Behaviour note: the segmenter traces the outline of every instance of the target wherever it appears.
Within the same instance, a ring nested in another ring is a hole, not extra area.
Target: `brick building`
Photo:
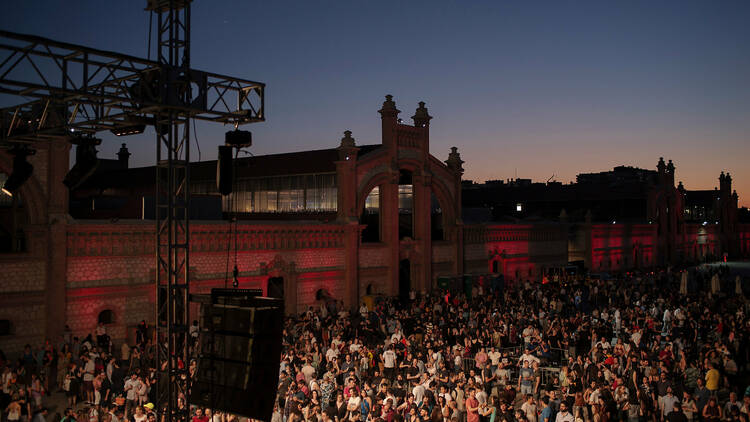
[[[236,159],[234,166],[234,194],[222,198],[215,189],[216,161],[191,164],[193,198],[190,270],[191,292],[198,293],[232,284],[232,270],[236,264],[239,287],[263,289],[266,294],[284,297],[287,313],[297,312],[331,298],[352,308],[367,294],[401,295],[434,288],[440,278],[472,275],[503,274],[507,280],[539,280],[545,271],[563,266],[578,255],[594,270],[653,266],[666,251],[687,250],[697,244],[723,251],[722,237],[736,236],[744,254],[750,249],[749,228],[735,223],[709,226],[675,222],[676,234],[664,235],[666,204],[685,203],[685,194],[673,185],[652,195],[654,222],[602,222],[556,211],[554,215],[510,221],[479,217],[462,204],[463,161],[455,147],[442,159],[430,154],[430,119],[426,106],[420,102],[409,124],[403,124],[393,99],[388,95],[380,110],[383,137],[377,144],[359,144],[349,131],[329,149]],[[62,181],[68,169],[69,144],[61,140],[34,144],[37,153],[29,158],[35,172],[12,199],[0,196],[3,282],[0,286],[0,326],[9,328],[0,338],[0,349],[13,356],[26,344],[41,344],[46,338],[55,341],[67,324],[75,335],[86,335],[102,320],[117,343],[131,336],[138,321],[155,319],[155,226],[152,217],[154,168],[128,168],[128,152],[123,146],[117,160],[103,160],[95,176],[70,196]],[[0,174],[12,172],[11,157],[0,151]],[[668,187],[667,167],[654,173]],[[220,217],[236,216],[235,225]]]

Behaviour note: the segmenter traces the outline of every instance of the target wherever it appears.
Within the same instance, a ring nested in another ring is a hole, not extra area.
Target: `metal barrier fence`
[[[550,366],[560,366],[564,365],[567,361],[570,354],[568,349],[554,348],[550,348],[550,355],[546,362]]]
[[[476,360],[473,358],[462,358],[462,371],[467,372],[471,369],[477,369],[476,364]]]
[[[519,345],[520,346],[507,347],[501,348],[500,347],[499,352],[504,355],[507,351],[509,357],[514,358],[520,358],[521,355],[523,351],[523,347]]]
[[[541,382],[540,380],[541,385],[545,385],[545,386],[550,384],[550,380],[554,378],[559,378],[560,371],[559,367],[546,367],[540,368]]]

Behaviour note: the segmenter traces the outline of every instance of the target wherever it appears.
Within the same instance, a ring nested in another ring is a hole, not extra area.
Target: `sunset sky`
[[[746,1],[363,1],[256,1],[194,0],[192,10],[192,68],[266,82],[266,122],[246,127],[254,132],[253,154],[261,154],[336,147],[344,130],[350,129],[359,144],[380,143],[379,109],[385,94],[392,94],[406,121],[422,99],[434,117],[431,127],[431,153],[445,160],[451,146],[457,146],[466,164],[465,178],[477,181],[518,177],[569,182],[579,173],[601,171],[623,164],[654,169],[660,156],[675,161],[677,177],[689,189],[713,189],[722,170],[731,172],[741,205],[750,207],[750,2]],[[147,1],[65,1],[8,2],[0,16],[2,29],[146,57],[149,14],[143,10]],[[113,158],[122,141],[129,143],[132,165],[154,164],[153,131],[147,135],[120,139],[105,135],[99,157]],[[202,160],[214,158],[226,127],[198,123],[197,130]],[[0,96],[3,106],[19,102]]]

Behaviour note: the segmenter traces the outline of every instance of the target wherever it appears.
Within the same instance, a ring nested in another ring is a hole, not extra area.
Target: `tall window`
[[[406,170],[401,170],[399,181],[399,196],[398,200],[399,216],[399,239],[402,239],[406,237],[413,237],[413,194],[412,173]]]
[[[234,186],[234,192],[222,198],[222,208],[224,212],[255,213],[276,213],[333,212],[337,211],[337,183],[335,174],[314,174],[310,175],[296,175],[259,178],[238,179]],[[193,193],[200,194],[217,194],[215,187],[210,183],[198,182],[193,185]]]
[[[365,203],[365,212],[379,212],[380,207],[379,192],[379,186],[375,186],[366,198]]]
[[[443,212],[441,208],[438,200],[434,193],[431,193],[431,239],[434,241],[445,240],[444,234],[443,219]]]
[[[380,235],[380,211],[379,186],[375,186],[365,199],[365,204],[360,219],[360,223],[366,226],[362,233],[362,242],[377,242],[381,240]]]

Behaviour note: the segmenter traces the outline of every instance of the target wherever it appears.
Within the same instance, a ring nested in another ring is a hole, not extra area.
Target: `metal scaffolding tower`
[[[148,0],[147,10],[158,15],[157,61],[65,43],[39,37],[0,31],[0,93],[37,99],[0,110],[0,146],[57,139],[70,139],[73,134],[91,134],[106,130],[125,133],[140,133],[146,125],[152,125],[156,132],[156,267],[158,368],[162,371],[158,388],[159,406],[164,409],[168,420],[189,420],[188,394],[185,390],[188,364],[189,287],[190,149],[190,118],[236,125],[264,121],[264,84],[196,70],[190,68],[190,0]]]

